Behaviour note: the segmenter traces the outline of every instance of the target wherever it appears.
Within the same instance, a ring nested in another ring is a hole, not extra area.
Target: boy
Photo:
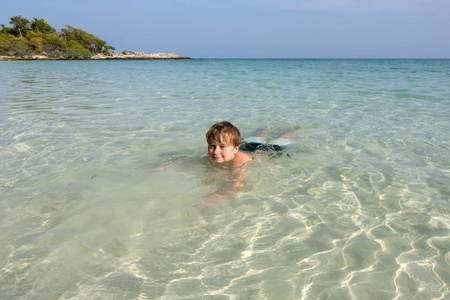
[[[221,187],[214,193],[210,194],[206,197],[207,201],[197,206],[202,206],[210,208],[215,203],[216,203],[225,197],[227,197],[242,189],[245,183],[242,166],[248,162],[253,160],[253,156],[247,153],[238,151],[241,143],[241,135],[239,129],[229,122],[227,120],[222,122],[217,122],[212,125],[206,134],[206,138],[208,145],[208,159],[211,164],[218,167],[222,167],[230,171],[231,180],[222,182]]]
[[[285,150],[293,141],[289,139],[301,128],[297,127],[293,131],[286,133],[277,139],[267,143],[263,136],[245,138],[241,146],[241,135],[239,129],[227,121],[215,122],[210,128],[206,134],[206,138],[208,145],[208,156],[205,161],[209,161],[213,166],[222,167],[227,175],[226,177],[231,176],[230,180],[220,180],[225,177],[220,177],[217,191],[205,197],[205,200],[195,206],[201,207],[210,208],[216,203],[242,189],[246,184],[243,171],[243,166],[254,159],[254,155],[259,160],[280,155],[281,151]],[[161,165],[158,169],[162,169],[171,164],[172,162]]]
[[[295,143],[290,139],[302,128],[298,125],[295,129],[284,134],[277,139],[267,142],[263,134],[257,136],[245,138],[241,146],[241,135],[239,129],[227,121],[214,123],[206,134],[206,138],[208,145],[208,157],[213,164],[222,164],[227,167],[235,168],[243,166],[246,163],[254,159],[254,156],[260,158],[269,158],[280,155],[289,145]],[[253,153],[253,156],[248,153]]]
[[[245,181],[242,167],[248,162],[252,161],[255,157],[259,160],[281,155],[281,151],[285,150],[289,144],[294,142],[290,139],[302,127],[296,127],[294,130],[284,134],[277,139],[267,143],[263,136],[245,138],[241,146],[241,135],[239,129],[227,121],[215,122],[210,128],[206,134],[206,138],[208,145],[208,159],[213,166],[220,166],[231,171],[230,174],[232,178],[231,185],[222,188],[218,191],[207,198],[219,198],[230,195],[242,189],[245,185]]]

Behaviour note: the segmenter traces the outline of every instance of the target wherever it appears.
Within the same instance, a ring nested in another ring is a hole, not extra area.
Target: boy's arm
[[[232,178],[230,184],[225,187],[220,188],[214,192],[206,196],[203,201],[194,206],[204,209],[212,209],[216,207],[220,203],[227,200],[235,194],[236,192],[241,191],[246,184],[245,175],[245,166],[242,165],[238,167],[234,167],[231,171]]]
[[[247,153],[243,152],[238,152],[233,160],[234,167],[236,168],[241,167],[246,163],[253,160],[254,159],[253,156]]]
[[[228,185],[219,189],[215,192],[208,195],[207,197],[208,201],[216,202],[234,195],[237,192],[241,191],[246,184],[245,175],[245,170],[243,166],[239,167],[237,167],[233,168],[232,173],[232,177],[230,185]]]
[[[219,194],[225,196],[229,196],[241,190],[246,184],[244,175],[245,171],[244,165],[248,162],[253,160],[253,156],[243,152],[238,152],[233,162],[233,167],[231,171],[232,173],[232,184],[226,189],[222,189]]]
[[[180,163],[180,159],[182,164],[183,162],[187,161],[198,160],[203,163],[206,160],[204,159],[206,158],[198,156],[200,157],[181,157],[171,161],[163,163],[156,167],[155,169],[159,171],[167,169],[168,167],[177,163]]]

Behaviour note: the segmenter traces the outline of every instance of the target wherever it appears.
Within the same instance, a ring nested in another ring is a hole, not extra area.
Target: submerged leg
[[[280,136],[279,138],[284,139],[288,139],[294,137],[297,133],[299,131],[303,129],[301,126],[295,126],[293,130],[287,132]]]
[[[269,128],[264,128],[266,129],[261,129],[257,130],[255,134],[253,136],[257,137],[261,137],[265,138],[269,137],[270,133],[270,132]]]
[[[271,146],[273,147],[276,152],[279,152],[284,150],[288,147],[293,144],[295,144],[295,142],[292,138],[297,134],[297,132],[301,130],[303,128],[300,126],[295,126],[294,129],[285,133],[276,139],[270,141]]]

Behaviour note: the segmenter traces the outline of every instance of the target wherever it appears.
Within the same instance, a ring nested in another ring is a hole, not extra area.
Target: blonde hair
[[[229,122],[227,121],[223,121],[221,122],[217,122],[212,125],[206,134],[206,139],[209,145],[213,142],[220,143],[224,143],[229,144],[233,146],[239,146],[241,143],[241,135],[239,129]]]

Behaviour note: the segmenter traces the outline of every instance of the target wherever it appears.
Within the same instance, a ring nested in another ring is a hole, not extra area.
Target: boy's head
[[[235,147],[239,147],[241,143],[241,135],[239,129],[229,122],[227,120],[222,122],[217,122],[212,125],[206,134],[206,139],[209,144],[224,144],[229,145]]]

